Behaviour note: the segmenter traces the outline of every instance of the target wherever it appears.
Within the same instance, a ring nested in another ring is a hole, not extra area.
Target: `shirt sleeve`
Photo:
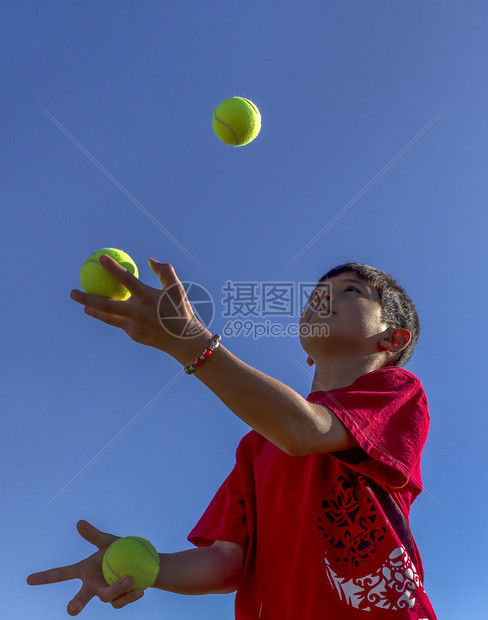
[[[430,422],[427,400],[420,380],[411,373],[400,368],[387,367],[362,376],[350,386],[327,392],[316,393],[316,398],[309,395],[308,399],[326,406],[338,417],[359,443],[359,448],[332,453],[334,457],[338,458],[359,472],[393,488],[401,488],[408,484],[414,486],[419,492],[423,489],[420,474],[421,452],[426,441]]]
[[[236,453],[236,462],[232,470],[218,490],[200,519],[188,536],[188,541],[199,547],[212,545],[216,540],[220,540],[238,543],[246,550],[248,539],[245,494],[242,477],[244,475],[243,466],[239,458],[242,441]]]

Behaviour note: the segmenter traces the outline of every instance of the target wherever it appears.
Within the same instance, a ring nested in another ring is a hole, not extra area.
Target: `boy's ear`
[[[407,346],[407,345],[411,339],[411,333],[407,330],[398,330],[393,333],[393,337],[392,339],[395,346],[399,345],[403,348]]]
[[[407,330],[395,330],[391,335],[391,342],[394,348],[399,347],[401,348],[398,350],[403,350],[411,339],[411,333]],[[381,348],[384,349],[388,349],[388,346],[383,345]],[[387,341],[388,337],[383,340]]]
[[[307,356],[307,360],[306,360],[308,365],[311,366],[314,364],[314,360],[309,356]]]

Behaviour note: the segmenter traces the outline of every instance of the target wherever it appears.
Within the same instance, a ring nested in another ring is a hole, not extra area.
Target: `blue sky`
[[[365,262],[393,274],[415,302],[422,327],[418,345],[406,368],[421,378],[429,401],[431,427],[422,462],[425,491],[412,506],[411,525],[425,567],[425,585],[439,619],[485,618],[485,542],[486,398],[486,211],[488,7],[485,2],[345,2],[233,1],[162,3],[107,0],[103,2],[2,2],[0,9],[2,89],[0,159],[1,239],[3,252],[1,397],[3,405],[0,462],[3,471],[2,548],[0,616],[10,618],[65,619],[67,603],[79,588],[79,581],[32,588],[24,583],[28,573],[77,561],[94,551],[74,528],[81,517],[116,535],[144,535],[163,553],[192,548],[185,539],[232,467],[238,441],[250,429],[196,378],[182,375],[143,413],[145,406],[182,371],[170,356],[135,343],[123,332],[89,318],[68,294],[79,285],[79,269],[87,254],[107,246],[124,248],[137,262],[143,282],[159,285],[146,260],[151,257],[173,264],[180,279],[200,283],[215,300],[214,332],[224,329],[222,289],[226,282],[314,282],[329,268],[347,261]],[[307,396],[313,379],[298,338],[250,337],[227,337],[225,344],[240,359]],[[233,618],[234,595],[188,597],[152,590],[136,604],[118,612],[118,617]],[[235,149],[218,141],[211,128],[212,112],[221,100],[238,94],[253,100],[262,112],[262,132],[251,145]],[[95,599],[81,617],[101,619],[113,616],[112,608]],[[135,418],[129,428],[46,509],[42,510]],[[286,270],[282,269],[347,205],[345,212]],[[163,230],[168,231],[200,264],[193,262]],[[78,142],[78,146],[52,121],[52,117]]]

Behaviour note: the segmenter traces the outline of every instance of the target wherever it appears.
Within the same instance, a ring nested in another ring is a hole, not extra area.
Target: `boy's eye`
[[[350,285],[352,286],[348,286],[345,290],[346,291],[349,289],[353,289],[357,291],[358,292],[360,292],[358,288],[354,286]]]

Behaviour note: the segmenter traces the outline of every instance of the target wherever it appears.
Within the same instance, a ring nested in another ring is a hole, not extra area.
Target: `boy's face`
[[[363,356],[378,352],[377,343],[380,334],[389,326],[381,321],[381,309],[379,293],[373,286],[361,280],[351,271],[337,275],[318,284],[300,318],[300,341],[304,350],[316,361],[317,354],[328,357],[329,354],[350,356],[355,354]]]

